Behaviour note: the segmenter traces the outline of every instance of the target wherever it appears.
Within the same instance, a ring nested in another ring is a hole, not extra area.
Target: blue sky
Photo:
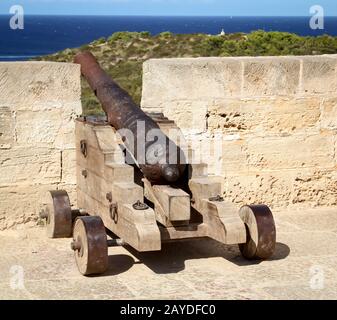
[[[19,4],[23,6],[26,14],[72,14],[79,15],[83,14],[108,15],[198,15],[239,16],[305,16],[309,15],[309,8],[313,5],[320,5],[324,8],[326,16],[337,16],[337,0],[232,0],[0,0],[0,14],[8,14],[10,7],[15,4]]]

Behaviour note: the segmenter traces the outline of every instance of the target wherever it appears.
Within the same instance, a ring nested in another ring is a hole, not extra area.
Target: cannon
[[[180,131],[176,124],[161,113],[144,113],[120,87],[104,73],[90,53],[81,53],[75,57],[75,62],[80,63],[82,72],[102,104],[107,117],[93,116],[82,116],[75,120],[77,193],[77,209],[73,208],[66,190],[53,190],[48,192],[41,204],[40,218],[45,220],[47,235],[52,238],[72,237],[71,245],[79,272],[84,275],[99,274],[106,272],[108,268],[108,248],[115,246],[131,247],[139,252],[155,252],[160,250],[164,242],[209,238],[224,244],[238,244],[243,257],[247,259],[267,259],[273,255],[276,242],[276,230],[272,212],[265,204],[244,205],[240,208],[223,198],[221,182],[215,177],[208,174],[208,165],[204,163],[193,164],[189,156],[194,152],[189,145],[179,146],[175,135],[171,136],[172,132]],[[144,121],[142,135],[155,128],[159,137],[156,141],[140,143],[137,121]],[[122,129],[126,128],[135,135],[135,139],[126,139]],[[174,153],[175,163],[170,162],[169,152]],[[145,150],[145,157],[134,150]],[[135,162],[130,164],[128,153]]]
[[[184,154],[181,149],[172,142],[160,129],[158,125],[135,104],[127,92],[119,87],[102,69],[97,62],[94,56],[89,52],[84,52],[76,55],[73,62],[81,64],[81,72],[100,101],[105,112],[109,123],[118,130],[129,130],[132,137],[124,137],[124,144],[128,150],[134,157],[146,178],[153,182],[175,182],[181,177],[186,167]],[[145,139],[150,133],[152,139]],[[143,145],[144,147],[140,149],[138,145]]]

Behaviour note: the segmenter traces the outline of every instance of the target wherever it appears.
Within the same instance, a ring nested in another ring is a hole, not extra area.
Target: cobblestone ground
[[[274,212],[278,232],[276,252],[272,259],[259,263],[246,262],[241,256],[237,246],[226,246],[211,240],[180,242],[165,244],[161,252],[141,254],[120,247],[109,249],[109,271],[105,275],[97,277],[83,277],[78,273],[69,244],[71,239],[48,239],[45,235],[45,230],[40,227],[0,232],[0,299],[337,299],[337,209],[315,209],[298,212]],[[20,274],[24,274],[21,282]]]

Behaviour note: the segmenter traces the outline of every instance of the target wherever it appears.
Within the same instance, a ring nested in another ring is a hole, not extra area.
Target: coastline
[[[115,15],[91,16],[69,15],[25,15],[25,30],[10,30],[8,23],[9,15],[0,15],[0,27],[3,45],[0,45],[0,61],[26,60],[24,56],[31,58],[55,53],[68,48],[76,48],[89,43],[101,37],[109,37],[115,32],[135,32],[148,31],[153,35],[157,35],[168,30],[174,34],[206,34],[217,35],[223,28],[226,34],[239,33],[249,33],[257,30],[289,32],[302,36],[320,36],[325,33],[337,37],[337,17],[325,17],[325,30],[310,30],[309,23],[310,17],[284,16],[265,17],[261,16],[177,16],[119,16]]]

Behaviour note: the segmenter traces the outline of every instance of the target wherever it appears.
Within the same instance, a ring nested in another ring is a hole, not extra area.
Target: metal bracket
[[[87,144],[86,140],[81,140],[80,143],[80,148],[81,152],[86,159],[87,156]]]
[[[149,209],[149,206],[147,204],[143,203],[142,202],[138,200],[137,202],[133,204],[133,208],[136,210],[145,210]]]
[[[224,198],[219,195],[218,195],[214,197],[210,197],[209,200],[209,201],[214,202],[224,202]]]
[[[115,203],[111,203],[109,209],[110,215],[110,217],[114,222],[116,225],[118,221],[118,219],[117,204]]]

